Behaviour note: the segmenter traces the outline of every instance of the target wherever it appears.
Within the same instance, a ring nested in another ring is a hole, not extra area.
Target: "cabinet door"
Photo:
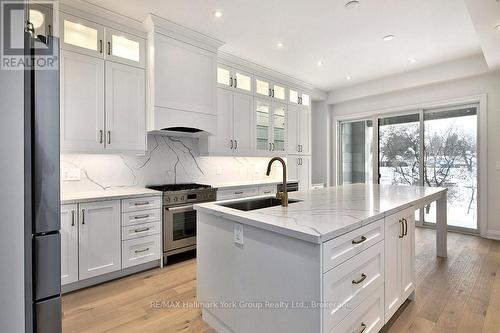
[[[78,280],[78,222],[77,205],[75,204],[61,205],[61,227],[60,231],[61,237],[61,283],[62,285],[74,282]]]
[[[386,322],[390,319],[402,303],[401,286],[401,273],[402,275],[401,260],[402,256],[401,239],[403,232],[400,220],[401,217],[396,214],[386,217],[385,226],[385,297],[385,318]]]
[[[217,134],[208,138],[210,145],[210,151],[216,153],[223,153],[231,154],[234,148],[233,131],[233,92],[223,88],[218,88],[217,91],[218,98],[217,109]]]
[[[260,96],[262,97],[263,96],[271,97],[272,92],[271,91],[271,84],[267,80],[256,78],[255,81],[255,93]]]
[[[286,90],[284,86],[279,84],[272,84],[272,97],[275,99],[286,103]]]
[[[217,69],[216,54],[162,35],[157,33],[155,36],[155,58],[160,60],[155,63],[155,106],[213,115],[216,115],[217,95],[216,75]]]
[[[255,99],[255,118],[256,140],[256,147],[258,151],[271,151],[272,149],[270,132],[271,134],[271,123],[272,109],[271,102],[259,99]]]
[[[289,89],[289,102],[293,104],[299,104],[299,92],[297,90]]]
[[[309,190],[311,186],[311,157],[307,156],[302,156],[300,157],[299,158],[299,172],[298,176],[299,184],[299,190],[302,191]]]
[[[298,131],[299,123],[299,107],[294,105],[289,105],[287,113],[287,152],[290,154],[295,154],[299,153],[299,129]]]
[[[252,82],[252,75],[248,73],[239,70],[235,70],[233,75],[234,81],[234,88],[240,92],[243,93],[251,94],[253,93]]]
[[[116,200],[112,201],[103,201],[99,202],[83,203],[79,205],[79,276],[81,280],[112,272],[121,269],[121,256],[120,205],[120,201]]]
[[[145,40],[139,37],[116,30],[106,28],[106,59],[126,64],[143,68],[145,67]]]
[[[233,95],[233,124],[234,152],[237,154],[246,156],[250,154],[254,151],[253,126],[253,97],[249,95],[235,92]]]
[[[288,156],[287,159],[287,180],[292,180],[296,181],[299,180],[299,157],[293,156]]]
[[[402,277],[401,275],[402,283],[402,299],[406,300],[411,293],[415,290],[415,231],[414,214],[412,210],[409,214],[405,214],[404,218],[406,221],[406,229],[405,236],[401,240],[402,252]]]
[[[105,143],[106,149],[117,151],[146,151],[145,104],[145,73],[143,69],[111,62],[106,62],[106,124]]]
[[[300,99],[300,104],[306,106],[310,106],[310,96],[308,94],[302,93],[301,92]]]
[[[311,154],[311,112],[308,110],[301,110],[297,113],[299,114],[298,129],[298,140],[299,150],[301,154]]]
[[[67,51],[61,50],[60,57],[60,108],[61,116],[60,120],[61,140],[61,150],[73,150],[93,152],[102,150],[104,146],[104,60]]]
[[[104,58],[104,47],[103,43],[104,35],[104,27],[92,22],[71,15],[60,13],[60,30],[61,48],[67,50],[74,51],[79,53],[101,58]]]
[[[284,152],[286,149],[286,105],[282,104],[274,103],[272,105],[272,122],[271,135],[272,151]]]
[[[232,88],[234,84],[234,80],[232,76],[232,68],[221,65],[217,65],[217,81],[218,87],[223,88]]]

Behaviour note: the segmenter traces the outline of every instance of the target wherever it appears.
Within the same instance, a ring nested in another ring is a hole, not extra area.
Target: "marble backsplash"
[[[61,154],[61,188],[63,192],[82,192],[117,188],[136,187],[157,184],[167,184],[191,182],[214,184],[229,182],[257,180],[278,180],[282,178],[281,168],[274,168],[270,178],[265,175],[269,158],[251,157],[211,157],[199,156],[198,149],[198,139],[192,138],[173,137],[149,134],[148,139],[148,150],[144,156],[140,156],[120,154]],[[68,180],[68,175],[71,175],[78,180]]]

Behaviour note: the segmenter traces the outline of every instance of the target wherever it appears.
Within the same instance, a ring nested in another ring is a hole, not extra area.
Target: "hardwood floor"
[[[416,228],[416,259],[417,293],[415,302],[407,301],[399,310],[393,319],[384,327],[383,332],[482,332],[487,333],[500,332],[500,242],[483,239],[474,236],[449,233],[448,242],[449,257],[445,260],[435,257],[435,231],[428,229]],[[199,309],[169,306],[167,302],[193,302],[196,298],[196,259],[189,259],[169,266],[163,269],[156,269],[69,294],[63,296],[63,329],[64,333],[83,332],[191,332],[202,333],[214,332],[202,321]]]

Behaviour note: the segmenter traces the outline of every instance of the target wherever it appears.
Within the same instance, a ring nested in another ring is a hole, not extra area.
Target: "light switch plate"
[[[234,226],[234,242],[237,244],[242,245],[244,244],[243,231],[243,225],[239,223],[235,223]]]
[[[77,181],[81,180],[81,170],[78,168],[69,168],[61,170],[61,177],[63,181]]]

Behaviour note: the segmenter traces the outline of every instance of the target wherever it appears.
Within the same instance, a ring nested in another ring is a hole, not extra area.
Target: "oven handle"
[[[178,212],[189,211],[193,210],[193,205],[186,205],[184,206],[170,207],[166,207],[165,209],[170,212],[175,213],[173,212]]]

